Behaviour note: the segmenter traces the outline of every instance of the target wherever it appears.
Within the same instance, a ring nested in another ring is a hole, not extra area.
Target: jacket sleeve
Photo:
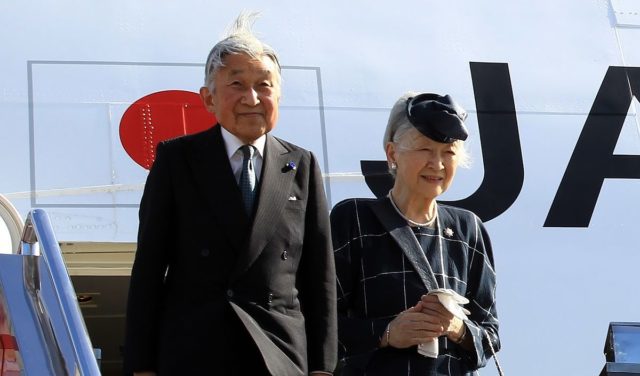
[[[492,355],[491,346],[495,352],[499,351],[500,345],[498,334],[498,322],[496,302],[496,275],[491,244],[488,234],[480,219],[474,215],[473,218],[475,230],[469,244],[472,255],[468,277],[468,287],[466,297],[470,300],[469,309],[472,313],[465,322],[469,333],[473,338],[474,347],[473,351],[466,352],[466,361],[477,369],[484,366]]]
[[[126,372],[143,371],[156,371],[158,340],[164,280],[168,262],[168,250],[172,243],[171,235],[173,230],[171,222],[174,212],[173,205],[174,199],[170,171],[170,159],[162,142],[157,149],[157,157],[147,178],[139,210],[139,226],[137,248],[131,275],[127,307],[124,368]]]
[[[336,204],[331,213],[331,223],[337,279],[337,288],[339,339],[339,358],[350,358],[349,363],[357,362],[356,358],[363,360],[377,349],[386,327],[393,317],[378,318],[374,319],[357,317],[352,314],[352,308],[357,297],[357,285],[361,278],[361,249],[359,241],[361,237],[360,230],[357,224],[357,199],[349,199]]]
[[[309,189],[306,212],[305,229],[302,258],[298,275],[302,278],[300,296],[301,305],[305,318],[307,341],[308,366],[309,371],[316,371],[333,372],[337,362],[337,333],[335,269],[331,241],[328,208],[320,169],[314,155],[310,152],[309,170]]]

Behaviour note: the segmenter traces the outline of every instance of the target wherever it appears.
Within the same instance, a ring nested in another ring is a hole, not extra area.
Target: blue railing
[[[41,327],[41,332],[50,360],[50,366],[55,374],[86,375],[101,375],[77,300],[76,294],[66,269],[60,248],[55,236],[48,216],[44,210],[36,209],[30,212],[26,220],[20,248],[24,259],[24,270],[25,286],[33,310]]]

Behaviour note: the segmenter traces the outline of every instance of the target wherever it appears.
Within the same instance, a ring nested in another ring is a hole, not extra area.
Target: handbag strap
[[[488,333],[484,327],[480,326],[484,332],[487,339],[488,344],[493,358],[498,372],[500,376],[504,376],[504,374],[496,353],[492,344],[491,338]]]

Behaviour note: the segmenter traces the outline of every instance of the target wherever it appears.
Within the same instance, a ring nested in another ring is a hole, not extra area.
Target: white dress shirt
[[[245,143],[221,126],[221,131],[224,142],[231,167],[237,182],[239,182],[242,169],[242,163],[244,158],[243,153],[239,148],[246,144]],[[266,144],[266,135],[263,135],[251,143],[257,151],[253,156],[252,161],[256,175],[256,183],[258,183],[260,179],[263,161],[265,142]]]

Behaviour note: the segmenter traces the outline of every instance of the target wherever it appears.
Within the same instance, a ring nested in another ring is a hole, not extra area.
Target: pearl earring
[[[397,169],[397,165],[396,162],[392,162],[391,164],[391,168],[392,170],[396,170]]]

